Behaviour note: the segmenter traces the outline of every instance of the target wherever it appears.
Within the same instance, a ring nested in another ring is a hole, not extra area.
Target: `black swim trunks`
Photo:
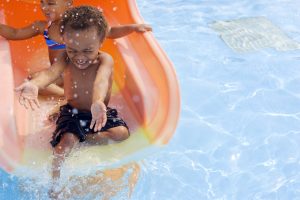
[[[95,130],[89,128],[92,119],[92,115],[90,111],[81,111],[74,108],[71,105],[67,104],[60,107],[60,111],[59,116],[56,122],[56,130],[54,131],[51,143],[52,147],[54,147],[60,142],[61,138],[64,133],[71,133],[75,134],[78,138],[80,142],[86,141],[86,134],[91,133],[97,133],[93,131]],[[107,109],[107,121],[105,125],[100,132],[105,131],[111,128],[121,126],[128,128],[126,124],[122,119],[118,117],[118,113],[116,109],[108,108]]]

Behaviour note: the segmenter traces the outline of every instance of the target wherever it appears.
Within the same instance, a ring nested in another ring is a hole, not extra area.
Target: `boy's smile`
[[[95,27],[84,30],[76,30],[76,31],[69,27],[68,29],[63,36],[63,39],[66,45],[66,48],[67,54],[70,60],[77,68],[82,69],[86,69],[90,65],[95,63],[98,62],[97,57],[98,59],[98,54],[100,46],[100,39],[97,31]]]

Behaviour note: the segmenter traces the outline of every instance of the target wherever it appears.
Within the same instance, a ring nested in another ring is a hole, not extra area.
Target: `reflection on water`
[[[239,0],[206,1],[198,0],[181,1],[183,0],[153,1],[138,0],[139,5],[142,15],[148,23],[153,24],[154,33],[174,64],[180,81],[182,102],[182,110],[180,124],[174,137],[169,146],[158,154],[154,155],[145,162],[137,189],[133,199],[160,199],[164,200],[183,199],[226,199],[230,200],[235,199],[299,199],[300,194],[299,189],[300,180],[298,173],[300,166],[299,161],[300,117],[300,89],[299,50],[281,52],[268,48],[250,52],[238,53],[229,48],[215,31],[210,26],[213,22],[262,17],[269,20],[288,37],[299,44],[300,38],[300,23],[299,2],[290,0],[261,1]],[[274,36],[268,28],[269,39]]]

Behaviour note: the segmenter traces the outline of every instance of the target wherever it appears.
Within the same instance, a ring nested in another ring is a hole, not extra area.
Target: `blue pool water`
[[[155,36],[174,64],[180,82],[182,103],[181,117],[176,133],[168,146],[140,163],[141,169],[138,182],[130,199],[137,200],[250,200],[256,199],[277,200],[295,200],[300,199],[300,144],[300,50],[282,52],[268,48],[246,53],[238,53],[229,48],[209,25],[215,21],[262,16],[266,18],[288,35],[292,39],[300,42],[300,2],[292,0],[259,0],[255,1],[245,0],[212,0],[208,1],[194,0],[137,0],[140,11],[146,22],[153,26]],[[0,199],[40,199],[32,195],[19,191],[17,179],[1,172]],[[112,199],[129,199],[124,195],[120,195]]]

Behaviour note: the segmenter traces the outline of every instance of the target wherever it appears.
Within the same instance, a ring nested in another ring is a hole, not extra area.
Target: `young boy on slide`
[[[45,88],[52,83],[64,72],[64,82],[65,96],[68,103],[60,108],[59,116],[56,123],[57,127],[50,142],[54,149],[54,157],[52,165],[52,174],[53,180],[57,180],[60,176],[60,168],[65,158],[79,142],[85,142],[95,144],[103,144],[109,139],[117,141],[123,141],[129,137],[129,132],[126,124],[118,115],[117,110],[107,107],[110,99],[111,93],[113,74],[113,61],[110,55],[99,50],[107,32],[107,24],[102,14],[98,9],[88,6],[82,6],[69,9],[64,15],[61,21],[61,35],[67,51],[48,69],[42,71],[35,77],[16,88],[16,91],[20,93],[20,101],[25,107],[35,109],[39,107],[38,98],[38,91]],[[51,190],[50,192],[53,198],[58,194]]]
[[[39,35],[43,35],[47,44],[49,52],[50,63],[53,64],[65,51],[65,45],[63,41],[59,32],[60,29],[59,24],[64,12],[68,9],[72,7],[73,0],[40,0],[40,6],[42,11],[46,18],[46,20],[36,21],[26,27],[17,29],[0,23],[0,36],[1,36],[9,40],[21,40],[31,38]],[[114,39],[122,37],[127,35],[133,32],[142,32],[151,31],[151,27],[149,25],[141,24],[131,24],[127,25],[114,26],[108,29],[107,38]],[[45,94],[53,94],[63,96],[64,90],[53,83],[46,88],[40,91]],[[58,83],[63,81],[58,77]],[[34,77],[36,74],[31,75]]]

